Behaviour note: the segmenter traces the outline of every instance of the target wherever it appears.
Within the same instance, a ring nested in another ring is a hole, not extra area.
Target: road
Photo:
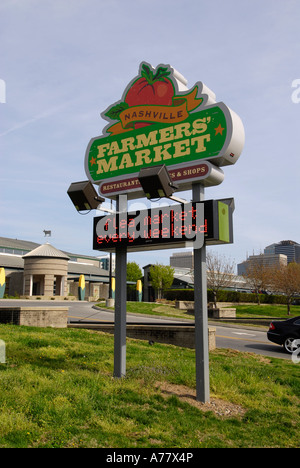
[[[290,355],[286,354],[280,346],[271,343],[267,338],[267,328],[242,327],[229,325],[223,326],[213,323],[212,326],[216,328],[216,348],[226,348],[238,350],[244,352],[249,352],[267,356],[287,359],[291,359]],[[56,305],[63,305],[69,308],[69,322],[83,321],[104,322],[114,322],[114,311],[108,311],[95,309],[93,303],[82,301],[43,301],[44,307],[52,307]],[[127,314],[127,323],[135,322],[144,323],[179,323],[178,319],[172,319],[145,316],[141,315]],[[6,305],[15,306],[26,306],[30,305],[41,306],[36,301],[8,300],[1,299],[0,306]],[[182,320],[181,323],[190,321]]]
[[[259,329],[252,327],[243,327],[221,326],[213,324],[216,329],[216,346],[219,348],[228,348],[238,350],[244,352],[254,353],[266,356],[287,359],[291,359],[291,356],[284,351],[283,347],[272,343],[267,338],[267,328],[261,327]]]

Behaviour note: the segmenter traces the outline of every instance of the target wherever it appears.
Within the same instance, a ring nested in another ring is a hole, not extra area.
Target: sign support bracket
[[[199,249],[194,249],[194,301],[195,323],[195,341],[196,375],[196,399],[201,402],[205,403],[210,401],[209,381],[209,356],[208,333],[207,295],[206,261],[206,248],[205,244]],[[198,183],[193,185],[192,190],[193,202],[204,201],[204,186]]]
[[[116,250],[116,282],[115,305],[114,345],[114,377],[120,378],[126,375],[126,305],[127,293],[126,289],[127,267],[127,247],[119,246]],[[117,202],[116,211],[120,213],[127,212],[127,195],[119,195],[117,198]]]

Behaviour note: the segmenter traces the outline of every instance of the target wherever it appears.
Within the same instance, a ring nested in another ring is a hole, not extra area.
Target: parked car
[[[296,349],[300,347],[300,316],[283,321],[271,321],[267,335],[267,336],[270,341],[283,346],[285,351],[292,354]]]

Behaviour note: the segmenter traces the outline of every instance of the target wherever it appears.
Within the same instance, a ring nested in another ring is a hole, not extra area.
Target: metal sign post
[[[123,246],[119,246],[116,250],[116,281],[115,304],[114,347],[114,377],[123,377],[126,373],[126,305],[127,293],[126,288],[127,266],[127,248]],[[119,213],[127,213],[127,195],[119,195],[117,199],[117,204],[116,208]]]
[[[194,301],[195,323],[195,347],[196,369],[196,399],[204,403],[210,401],[209,380],[209,357],[208,334],[207,298],[206,262],[206,248],[205,243],[201,249],[194,249]],[[198,184],[194,184],[192,189],[193,191],[193,201],[204,201],[204,186]]]

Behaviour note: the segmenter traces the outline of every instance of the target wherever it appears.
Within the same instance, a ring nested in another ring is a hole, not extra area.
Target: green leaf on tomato
[[[126,102],[122,102],[112,107],[104,114],[112,120],[118,120],[121,112],[124,110],[126,110],[129,106]]]

